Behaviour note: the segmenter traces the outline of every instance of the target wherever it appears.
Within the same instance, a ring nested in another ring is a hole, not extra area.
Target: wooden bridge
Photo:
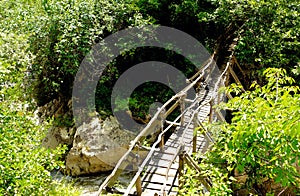
[[[131,143],[128,150],[119,161],[112,172],[101,185],[98,192],[98,196],[102,194],[104,190],[112,190],[114,184],[122,171],[129,168],[134,171],[134,175],[128,187],[122,194],[127,195],[176,195],[182,184],[180,178],[184,173],[184,165],[187,164],[192,168],[199,172],[200,169],[190,156],[194,152],[206,152],[214,141],[204,125],[206,123],[210,123],[218,120],[225,121],[222,112],[216,110],[213,106],[223,101],[227,98],[232,98],[230,94],[220,93],[219,89],[225,85],[223,81],[227,81],[230,76],[238,83],[240,83],[237,76],[233,70],[235,65],[240,68],[232,52],[231,51],[226,65],[222,73],[217,73],[218,77],[214,76],[218,69],[212,57],[193,77],[189,79],[189,84],[183,89],[169,100],[160,108],[147,125]],[[143,147],[141,143],[149,133],[158,133],[157,139],[154,143],[151,148]],[[176,108],[180,108],[181,113],[175,120],[171,121],[165,120]],[[204,192],[209,192],[211,185],[209,178],[202,177],[201,182],[204,188]],[[196,88],[199,89],[196,95],[193,99],[187,99],[187,93],[191,90]],[[164,137],[172,133],[168,138]],[[200,133],[199,129],[203,130]]]

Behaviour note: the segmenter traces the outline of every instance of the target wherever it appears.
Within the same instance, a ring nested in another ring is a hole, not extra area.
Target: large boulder
[[[101,122],[98,117],[94,117],[89,124],[84,124],[77,128],[74,138],[73,142],[73,146],[69,152],[66,158],[66,173],[73,176],[102,172],[112,170],[118,161],[126,151],[130,143],[130,141],[134,139],[135,135],[128,131],[121,129],[119,124],[114,117],[108,117],[105,121]]]

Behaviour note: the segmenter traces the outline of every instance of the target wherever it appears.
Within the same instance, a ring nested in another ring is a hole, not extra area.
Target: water
[[[61,181],[63,180],[67,182],[67,183],[71,183],[74,187],[80,189],[82,193],[82,196],[96,196],[96,194],[100,186],[105,179],[109,174],[110,173],[105,173],[94,175],[88,176],[84,176],[76,177],[66,176],[61,172],[58,170],[56,170],[51,172],[51,176],[52,176],[54,180]],[[124,190],[129,184],[133,175],[131,172],[128,172],[124,171],[118,179],[118,180],[115,185],[115,189],[116,187],[118,191],[124,192]]]

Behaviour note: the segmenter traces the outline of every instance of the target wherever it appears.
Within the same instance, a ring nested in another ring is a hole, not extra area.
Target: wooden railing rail
[[[181,156],[179,156],[184,166],[184,162],[185,163],[190,167],[195,170],[199,173],[201,173],[201,169],[198,165],[193,159],[190,155],[185,152],[182,152]],[[199,175],[198,178],[203,186],[205,187],[208,192],[211,188],[212,184],[209,178],[205,177],[201,175]],[[182,170],[185,168],[181,168]]]

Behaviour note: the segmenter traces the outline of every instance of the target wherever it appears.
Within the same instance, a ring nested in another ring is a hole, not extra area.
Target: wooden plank
[[[143,182],[143,189],[149,189],[156,190],[160,191],[162,186],[163,186],[163,183],[161,182]],[[171,187],[178,188],[179,184],[178,183],[178,178],[176,178],[173,184],[174,185],[168,184],[166,184],[166,189],[164,190],[170,190]]]
[[[142,196],[154,196],[157,195],[155,194],[160,195],[160,190],[156,189],[143,189],[143,191]]]
[[[150,168],[168,168],[169,165],[159,165],[150,163],[147,165],[147,169]],[[178,160],[177,160],[171,165],[170,169],[176,169],[177,171],[178,167]]]
[[[151,189],[154,190],[161,192],[160,191],[163,185],[163,183],[159,182],[143,182],[143,190],[147,189]],[[178,186],[178,180],[176,179],[173,184],[174,185],[168,184],[166,184],[166,188],[165,189],[166,191],[170,191],[171,187],[172,189],[177,188],[178,188],[179,184]]]
[[[159,167],[155,168],[156,167],[149,167],[151,168],[147,168],[145,172],[146,173],[152,173],[160,175],[164,175],[168,172],[169,177],[173,177],[176,176],[177,172],[177,168],[170,168],[169,170],[166,168]]]
[[[165,144],[166,148],[167,151],[170,152],[176,152],[176,150],[180,145],[180,139],[178,142],[174,142],[170,145],[171,144]],[[194,137],[190,136],[189,138],[183,138],[182,140],[184,144],[185,145],[189,146],[192,145],[192,138]],[[171,138],[169,139],[174,141],[176,141]],[[175,150],[173,149],[176,148]]]
[[[208,117],[210,112],[209,109],[209,107],[206,112],[200,111],[200,112],[197,117],[200,118],[204,118]]]
[[[178,144],[182,141],[186,143],[190,143],[192,141],[193,135],[193,130],[188,131],[190,132],[186,132],[184,136],[180,135],[181,134],[175,135],[171,135],[169,139],[167,139],[171,141],[169,142],[168,142],[164,145],[176,143]]]
[[[205,146],[206,142],[200,142],[200,140],[197,144],[197,148],[200,148]]]
[[[170,153],[175,154],[178,147],[179,147],[179,143],[177,142],[169,142],[165,144],[165,148],[164,151]],[[169,140],[173,140],[171,139],[169,138]]]
[[[161,153],[155,152],[157,153],[153,154],[153,159],[158,159],[169,160],[173,160],[174,156],[174,154],[168,153],[169,154],[165,153],[163,153],[159,152]]]
[[[150,160],[148,165],[155,165],[161,167],[168,167],[169,165],[169,161],[167,160],[162,160],[152,159]]]
[[[179,142],[176,138],[175,140],[171,138],[169,138],[170,141],[165,144],[165,148],[164,151],[168,151],[166,152],[175,154],[177,150],[177,149],[179,146]]]
[[[173,155],[174,153],[171,152],[165,151],[165,149],[164,150],[157,151],[153,153],[153,156],[157,155],[157,154],[168,154],[168,155]],[[204,137],[204,136],[203,136]],[[165,147],[164,148],[165,148]]]
[[[145,182],[157,183],[163,185],[163,181],[164,183],[166,179],[165,175],[161,175],[152,173],[148,173],[143,176],[142,180],[143,184]],[[168,177],[168,178],[166,182],[166,184],[171,185],[173,184],[174,178],[176,176],[172,176]]]
[[[143,193],[142,196],[154,196],[155,194],[162,195],[160,187],[158,187],[154,184],[153,186],[153,184],[149,184],[149,186],[143,189]],[[166,188],[166,192],[168,196],[174,196],[178,194],[178,187],[173,187],[167,186]],[[171,191],[170,189],[171,187]]]

